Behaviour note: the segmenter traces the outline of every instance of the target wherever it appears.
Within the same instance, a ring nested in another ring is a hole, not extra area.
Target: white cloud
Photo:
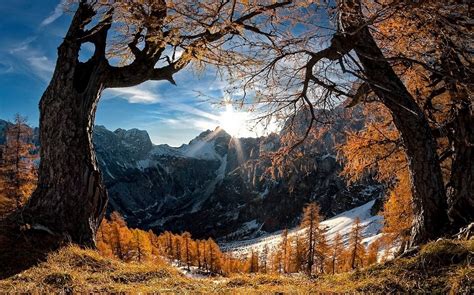
[[[31,43],[33,43],[38,37],[29,37],[23,41],[12,45],[5,49],[5,53],[7,54],[6,59],[10,66],[7,72],[16,72],[33,75],[38,78],[47,83],[50,80],[55,67],[54,61],[49,58],[41,51],[32,47]]]
[[[35,36],[31,37],[26,38],[24,41],[14,45],[9,51],[10,54],[14,54],[23,51],[28,50],[31,43],[35,41],[38,38]]]
[[[147,82],[137,86],[125,88],[117,88],[107,89],[106,91],[112,94],[112,98],[118,97],[126,100],[130,103],[134,103],[151,104],[156,103],[161,100],[159,96],[156,92],[155,88],[156,82]]]
[[[45,56],[41,56],[32,56],[27,58],[27,60],[29,64],[33,69],[38,76],[44,80],[49,80],[54,70],[54,66],[55,66],[53,62]]]
[[[67,2],[67,0],[61,0],[60,3],[58,3],[53,12],[45,19],[41,22],[41,26],[45,26],[50,24],[54,22],[56,20],[63,15],[64,11],[64,8]]]

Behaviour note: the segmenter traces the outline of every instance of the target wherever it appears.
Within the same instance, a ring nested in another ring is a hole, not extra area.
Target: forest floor
[[[469,294],[474,290],[474,270],[473,266],[474,240],[466,241],[440,240],[426,245],[413,257],[401,258],[353,272],[334,275],[325,275],[309,279],[302,275],[245,274],[226,277],[191,278],[186,276],[177,269],[163,261],[157,261],[145,263],[126,263],[103,257],[97,252],[92,250],[84,250],[74,246],[68,246],[50,254],[46,261],[20,273],[0,281],[0,293],[73,293],[83,292],[106,293],[126,293],[247,294],[301,294],[327,292],[356,292],[380,294],[394,293]]]

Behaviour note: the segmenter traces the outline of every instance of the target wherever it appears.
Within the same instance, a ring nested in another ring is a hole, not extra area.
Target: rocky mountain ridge
[[[222,129],[207,130],[188,143],[178,147],[172,147],[165,144],[153,145],[146,131],[136,129],[111,131],[102,126],[95,126],[93,138],[98,161],[110,196],[108,212],[117,211],[123,214],[130,226],[153,230],[157,232],[168,230],[175,232],[190,231],[195,237],[204,238],[209,236],[223,240],[231,240],[253,237],[296,225],[304,205],[310,201],[319,202],[323,215],[330,217],[379,197],[384,188],[369,177],[365,180],[348,186],[339,175],[342,165],[336,158],[335,146],[344,141],[344,131],[361,129],[363,118],[353,112],[350,117],[336,122],[322,132],[318,141],[311,143],[311,155],[305,162],[306,168],[293,171],[284,176],[271,175],[272,166],[270,153],[275,152],[282,146],[283,133],[256,138],[233,138]],[[343,108],[336,111],[344,114]]]

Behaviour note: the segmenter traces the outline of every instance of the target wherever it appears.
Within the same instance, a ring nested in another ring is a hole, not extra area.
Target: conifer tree
[[[280,248],[281,254],[281,264],[282,264],[281,268],[281,272],[286,273],[288,273],[289,255],[289,244],[288,233],[288,229],[285,228],[282,233],[281,236]]]
[[[282,253],[281,249],[277,248],[277,249],[273,251],[271,256],[272,256],[271,260],[272,264],[272,268],[273,272],[280,273],[282,273]]]
[[[319,266],[319,271],[320,273],[324,273],[325,266],[326,263],[326,259],[329,255],[329,247],[326,236],[326,229],[320,228],[319,227],[315,250],[316,256]]]
[[[117,212],[113,212],[110,217],[111,219],[110,223],[111,225],[111,244],[112,250],[115,256],[122,260],[125,260],[128,249],[127,248],[131,238],[131,233],[127,226],[125,221],[121,215]]]
[[[341,235],[337,233],[332,243],[331,244],[331,274],[335,274],[337,267],[340,263],[342,259],[342,253],[344,250],[344,246]]]
[[[195,244],[196,252],[196,259],[198,268],[201,269],[202,267],[201,261],[202,261],[201,257],[202,253],[201,248],[201,244],[200,240],[196,240],[196,246]]]
[[[103,219],[100,226],[99,227],[97,234],[96,241],[97,239],[97,247],[99,251],[103,256],[108,257],[113,257],[113,253],[111,245],[111,227],[107,219]]]
[[[350,235],[349,245],[348,249],[350,252],[350,259],[349,261],[351,269],[355,269],[363,265],[365,250],[365,248],[362,243],[362,229],[363,229],[359,216],[354,221]]]
[[[152,251],[151,254],[155,256],[160,256],[164,254],[163,252],[162,254],[159,237],[150,229],[147,233],[148,237],[149,240],[152,247]]]
[[[14,123],[6,128],[6,142],[2,149],[0,163],[0,198],[0,213],[4,213],[22,207],[35,188],[36,184],[36,169],[33,161],[36,157],[32,153],[35,147],[32,143],[32,130],[28,127],[26,119],[16,113]]]
[[[261,262],[260,270],[262,273],[266,273],[268,272],[267,267],[267,259],[268,261],[269,251],[268,246],[269,245],[265,244],[262,251]]]
[[[188,232],[184,232],[182,235],[183,244],[184,250],[183,248],[184,254],[184,260],[186,264],[188,271],[190,270],[191,260],[191,234]]]
[[[152,252],[152,246],[149,238],[146,232],[135,228],[132,232],[132,238],[131,238],[128,251],[129,260],[134,260],[140,262],[144,261],[150,257]]]
[[[378,259],[378,253],[380,248],[380,244],[379,240],[377,240],[373,242],[368,246],[366,260],[365,264],[367,265],[371,265],[372,264],[377,263]]]
[[[259,253],[253,249],[252,248],[249,257],[247,264],[248,262],[248,272],[251,273],[255,273],[259,272]]]
[[[298,234],[295,238],[295,255],[294,262],[295,272],[298,272],[303,270],[303,266],[305,259],[305,252],[306,254],[305,245],[302,239]]]
[[[316,251],[316,246],[319,233],[319,225],[320,221],[319,210],[319,206],[315,203],[309,203],[304,209],[303,213],[303,217],[300,226],[303,229],[305,229],[305,236],[304,238],[306,246],[305,247],[306,253],[305,257],[306,267],[306,271],[308,275],[312,274]]]

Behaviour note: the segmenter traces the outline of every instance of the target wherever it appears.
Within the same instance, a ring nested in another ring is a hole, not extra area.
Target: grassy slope
[[[46,293],[62,291],[86,292],[118,292],[135,293],[140,292],[149,293],[155,291],[162,293],[244,294],[261,293],[268,293],[272,294],[277,292],[301,294],[332,291],[339,292],[398,293],[404,292],[417,293],[456,293],[467,294],[474,289],[474,272],[472,263],[474,248],[474,241],[457,242],[457,241],[443,240],[426,245],[416,257],[397,259],[390,262],[351,273],[341,274],[334,276],[324,276],[310,280],[300,276],[254,275],[238,275],[228,278],[191,279],[184,276],[174,268],[161,261],[145,264],[125,263],[101,257],[97,252],[90,250],[83,250],[73,246],[67,247],[50,255],[47,261],[7,279],[0,281],[0,292],[37,292]]]

